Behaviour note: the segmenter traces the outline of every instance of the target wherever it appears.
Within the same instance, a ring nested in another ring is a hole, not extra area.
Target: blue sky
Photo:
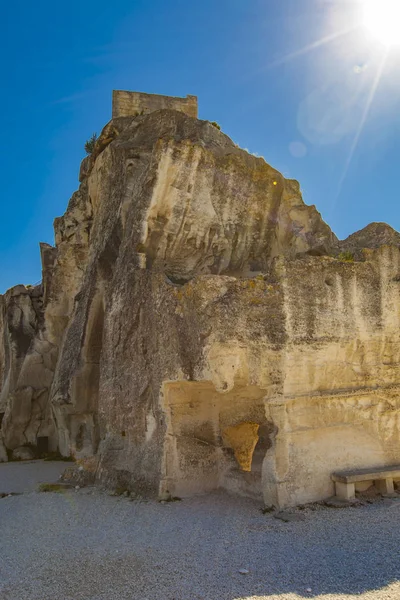
[[[95,131],[99,132],[111,116],[111,89],[126,89],[171,95],[198,95],[201,118],[218,121],[224,130],[237,144],[263,157],[286,176],[300,180],[305,203],[315,205],[340,239],[374,221],[385,221],[400,230],[398,179],[400,148],[400,49],[392,49],[384,62],[385,47],[360,27],[360,2],[353,0],[156,0],[92,0],[57,3],[46,0],[9,2],[3,19],[0,60],[3,85],[0,100],[2,124],[0,251],[0,292],[17,283],[34,283],[41,279],[38,242],[53,243],[53,219],[64,212],[69,198],[78,185],[77,177],[85,140]]]

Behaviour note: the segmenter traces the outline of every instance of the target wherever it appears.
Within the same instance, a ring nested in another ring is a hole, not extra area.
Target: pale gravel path
[[[36,461],[29,461],[4,463],[0,463],[0,493],[14,492],[19,493],[23,492],[34,491],[39,483],[53,481],[57,481],[60,475],[62,474],[66,467],[71,466],[71,462],[34,460]]]
[[[381,502],[363,507],[340,510],[321,508],[315,511],[305,511],[305,521],[286,524],[260,512],[258,503],[220,493],[164,505],[154,502],[139,502],[109,496],[102,492],[86,489],[64,494],[42,494],[30,492],[0,500],[0,600],[216,600],[253,599],[296,600],[300,598],[400,600],[400,500]],[[26,464],[0,465],[0,481],[4,481],[6,468],[11,481],[18,481],[19,473],[30,471]],[[249,575],[239,575],[238,569],[249,568]],[[34,463],[32,467],[38,477],[41,469]]]

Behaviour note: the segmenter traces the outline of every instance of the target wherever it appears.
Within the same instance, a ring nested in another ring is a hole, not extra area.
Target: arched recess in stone
[[[265,390],[255,386],[238,386],[226,393],[218,392],[211,381],[196,382],[179,381],[163,383],[163,404],[167,420],[167,431],[164,449],[163,477],[160,489],[161,496],[185,496],[221,488],[258,499],[262,499],[262,465],[266,452],[271,446],[273,426],[267,420],[265,414]]]

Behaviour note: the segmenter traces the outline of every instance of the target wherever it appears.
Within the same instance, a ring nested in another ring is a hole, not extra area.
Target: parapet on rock
[[[0,461],[22,447],[48,447],[87,462],[104,483],[163,497],[188,495],[223,488],[282,507],[323,499],[333,494],[332,473],[345,469],[377,467],[400,463],[399,328],[400,251],[398,234],[386,225],[374,224],[340,243],[314,206],[304,205],[297,181],[287,180],[263,160],[244,152],[208,121],[200,121],[180,110],[148,105],[150,113],[116,117],[103,129],[92,154],[82,164],[79,190],[72,196],[65,215],[55,221],[56,248],[42,245],[43,284],[35,288],[16,287],[1,297],[0,395],[1,436]]]
[[[190,95],[183,98],[137,92],[114,90],[112,102],[112,118],[143,115],[159,110],[164,109],[176,110],[194,118],[198,118],[198,110],[197,97]]]

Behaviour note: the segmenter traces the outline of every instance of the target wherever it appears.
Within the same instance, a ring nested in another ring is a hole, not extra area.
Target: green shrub
[[[97,140],[98,138],[97,133],[93,133],[91,137],[87,140],[84,147],[85,151],[88,155],[92,154],[93,151]]]
[[[345,251],[340,253],[339,252],[338,259],[345,262],[353,262],[354,260],[354,254],[349,251]]]
[[[221,126],[216,122],[215,121],[211,122],[211,124],[212,125],[219,130],[221,130]]]

